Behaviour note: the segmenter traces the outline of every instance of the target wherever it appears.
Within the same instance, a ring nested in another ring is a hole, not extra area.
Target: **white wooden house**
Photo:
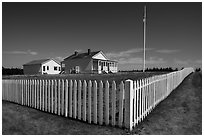
[[[56,61],[53,59],[43,59],[39,60],[34,60],[23,65],[24,74],[27,75],[42,74],[59,74],[61,71],[61,67],[60,63]]]
[[[75,51],[75,53],[69,56],[62,61],[61,64],[64,68],[65,73],[102,73],[117,73],[118,69],[117,70],[118,65],[117,61],[109,60],[106,56],[102,51],[97,51],[93,52],[92,53],[90,49],[88,49],[88,52],[83,53],[79,53]]]

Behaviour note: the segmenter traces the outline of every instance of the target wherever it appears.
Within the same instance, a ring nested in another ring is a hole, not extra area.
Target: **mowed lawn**
[[[144,121],[140,124],[131,132],[125,129],[121,129],[116,127],[106,126],[101,126],[87,123],[76,120],[55,115],[47,113],[37,110],[16,104],[7,102],[8,101],[2,101],[2,134],[5,135],[22,134],[37,135],[50,134],[54,135],[58,134],[63,135],[77,135],[75,134],[84,135],[114,135],[137,134],[150,134],[154,135],[159,134],[167,135],[178,134],[202,134],[202,77],[201,73],[195,72],[186,78],[180,86],[170,94],[168,98],[161,102]]]
[[[119,81],[124,81],[128,79],[135,80],[137,80],[150,77],[152,76],[164,74],[169,73],[167,72],[144,72],[146,73],[140,72],[120,72],[116,74],[65,74],[47,75],[23,75],[5,76],[1,77],[4,79],[64,79],[81,80],[94,80],[98,81],[102,80],[104,83],[107,79],[110,82],[114,81],[113,80],[117,83],[121,82]]]

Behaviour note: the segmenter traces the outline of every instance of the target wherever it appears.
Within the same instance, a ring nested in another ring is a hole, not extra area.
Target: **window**
[[[47,66],[47,70],[49,70],[49,66]]]
[[[79,66],[75,66],[75,69],[76,73],[79,73]]]
[[[58,71],[57,70],[57,66],[54,66],[54,70]]]
[[[43,66],[43,71],[45,71],[45,66]]]
[[[60,71],[61,70],[60,66],[58,70]]]

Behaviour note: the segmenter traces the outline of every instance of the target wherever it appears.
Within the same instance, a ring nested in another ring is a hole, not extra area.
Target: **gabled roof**
[[[86,53],[88,52],[82,53],[78,53],[77,55],[73,54],[65,58],[64,60],[69,59],[77,59],[81,58],[79,59],[84,58],[91,58],[95,55],[101,51],[96,51],[94,52],[90,52],[90,54]]]
[[[45,63],[50,60],[52,60],[59,64],[60,64],[60,63],[53,59],[42,59],[38,60],[34,60],[23,65],[40,65]]]

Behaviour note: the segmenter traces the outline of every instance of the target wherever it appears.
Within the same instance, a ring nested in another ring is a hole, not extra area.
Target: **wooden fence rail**
[[[100,81],[73,80],[61,79],[56,80],[30,79],[2,79],[2,99],[5,100],[23,105],[51,113],[84,121],[91,123],[102,125],[109,125],[123,127],[127,128],[131,130],[136,126],[154,109],[156,105],[167,97],[183,80],[187,76],[194,71],[192,68],[183,68],[185,69],[175,72],[171,73],[134,81],[132,80],[121,81],[121,83],[117,85],[114,80],[111,84],[109,81],[104,82]]]

